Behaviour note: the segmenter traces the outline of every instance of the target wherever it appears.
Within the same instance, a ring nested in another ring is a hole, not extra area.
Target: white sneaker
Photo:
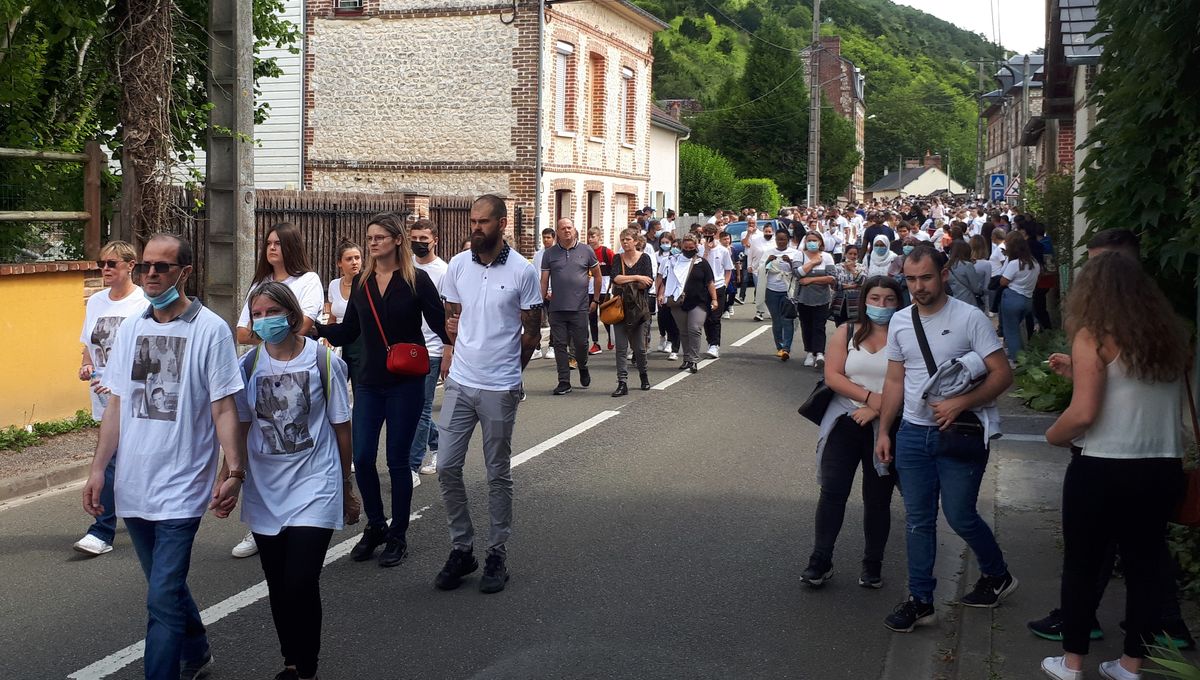
[[[551,360],[555,359],[555,352],[552,347],[548,347],[543,354],[543,358]]]
[[[1111,661],[1102,662],[1099,667],[1099,672],[1101,676],[1107,680],[1139,680],[1143,677],[1141,673],[1134,673],[1126,670],[1120,666],[1119,659]],[[1077,678],[1082,679],[1082,672],[1080,672]]]
[[[113,550],[112,545],[92,534],[89,533],[73,544],[74,551],[95,556],[104,554]]]
[[[716,345],[710,345],[706,352],[707,355],[715,359],[719,358],[719,347]]]
[[[723,319],[731,319],[733,316],[733,312],[731,311],[726,311],[722,316]]]
[[[415,488],[420,486],[421,482],[420,475],[415,471],[411,471],[412,481],[412,487]]]
[[[429,463],[421,467],[419,471],[420,475],[429,475],[436,474],[437,470],[437,454],[435,451],[432,455]]]
[[[534,351],[531,356],[530,360],[537,360],[543,358],[543,354],[540,348]]]
[[[674,361],[678,359],[678,354],[675,352],[670,352],[668,359],[670,361]]]
[[[1065,666],[1065,657],[1061,656],[1055,657],[1046,657],[1041,664],[1041,668],[1048,677],[1060,680],[1083,680],[1084,675],[1082,670],[1077,671],[1069,669]]]
[[[658,351],[661,353],[669,353],[669,341],[664,337],[661,341],[659,345]]]
[[[815,355],[811,353],[807,353],[806,358],[803,363],[803,366],[808,367],[815,367]]]
[[[258,548],[253,533],[248,532],[244,538],[231,551],[232,556],[236,558],[244,558],[252,556],[258,553]]]
[[[814,362],[815,366],[819,368],[824,366],[825,362],[825,358],[823,353],[816,353]]]

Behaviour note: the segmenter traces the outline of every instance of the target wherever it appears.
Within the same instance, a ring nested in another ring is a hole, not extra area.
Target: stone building
[[[985,107],[983,113],[986,134],[984,160],[984,180],[992,173],[1005,174],[1010,183],[1015,176],[1020,174],[1021,154],[1027,153],[1028,173],[1036,178],[1041,172],[1044,157],[1037,149],[1026,152],[1028,146],[1034,146],[1038,143],[1026,133],[1033,128],[1032,122],[1042,117],[1042,85],[1043,55],[1030,54],[1029,117],[1025,117],[1022,111],[1024,55],[1015,55],[1005,62],[993,76],[998,85],[997,89],[983,95]]]
[[[864,200],[865,119],[864,83],[865,77],[860,68],[840,53],[840,36],[825,36],[820,39],[820,48],[814,61],[810,47],[801,52],[806,82],[811,82],[811,70],[815,60],[817,66],[820,86],[825,99],[841,117],[850,122],[854,129],[856,150],[860,153],[860,159],[850,183],[841,194],[841,198],[850,203],[858,203]]]
[[[536,229],[561,216],[573,217],[579,227],[600,226],[608,241],[629,222],[632,212],[649,201],[652,36],[666,24],[623,0],[578,0],[547,5],[540,24],[537,1],[524,0],[305,0],[303,185],[305,189],[462,195],[505,194],[521,217],[514,242],[531,251]],[[540,184],[540,215],[535,215]]]

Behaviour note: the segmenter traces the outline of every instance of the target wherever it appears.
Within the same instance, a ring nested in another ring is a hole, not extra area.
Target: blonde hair
[[[134,262],[137,257],[135,248],[128,242],[121,240],[113,240],[104,245],[101,249],[99,254],[111,253],[122,260],[128,262]]]
[[[401,216],[394,213],[384,213],[373,216],[368,223],[368,227],[372,225],[381,227],[387,231],[391,237],[399,239],[395,252],[397,263],[397,270],[401,277],[415,294],[416,269],[412,259],[412,253],[409,230]],[[376,265],[375,258],[368,251],[366,263],[361,273],[359,286],[362,286],[374,274]]]

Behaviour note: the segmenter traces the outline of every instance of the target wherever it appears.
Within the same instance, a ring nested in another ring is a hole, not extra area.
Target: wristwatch
[[[246,474],[246,469],[239,469],[235,470],[228,470],[228,477],[231,478],[237,479],[244,482]]]

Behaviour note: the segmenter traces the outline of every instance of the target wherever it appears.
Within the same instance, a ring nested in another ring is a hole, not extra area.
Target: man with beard
[[[452,548],[448,560],[434,581],[437,588],[447,591],[459,587],[464,577],[479,568],[473,553],[474,535],[463,478],[463,465],[477,422],[482,427],[482,445],[489,488],[490,528],[484,572],[478,588],[484,593],[495,593],[504,589],[509,577],[506,565],[506,542],[511,533],[513,485],[510,471],[511,442],[521,391],[522,372],[540,341],[541,304],[538,275],[531,264],[501,239],[507,224],[507,209],[503,199],[487,194],[475,200],[470,212],[471,250],[454,256],[440,284],[447,315],[446,329],[455,350],[448,367],[443,366],[446,387],[438,424],[441,441],[437,469],[450,530]]]

